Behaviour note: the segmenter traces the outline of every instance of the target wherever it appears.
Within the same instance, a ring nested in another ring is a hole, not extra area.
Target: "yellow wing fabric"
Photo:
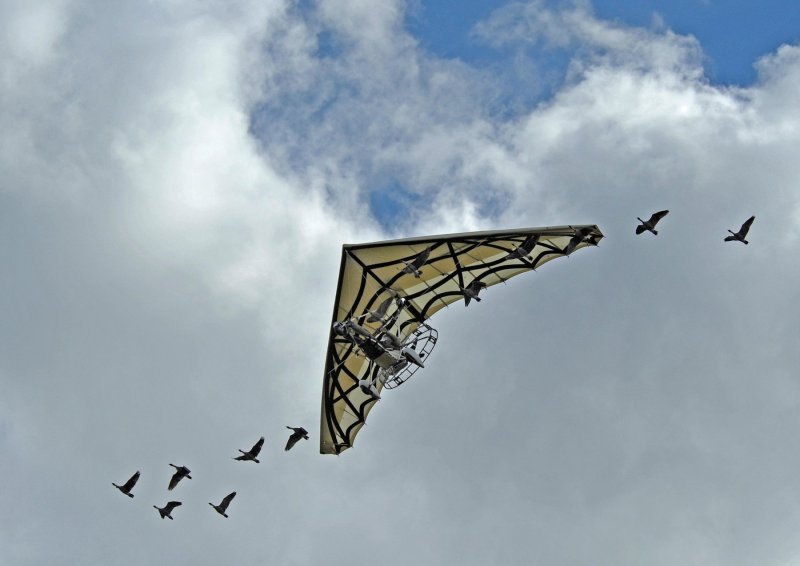
[[[465,290],[474,282],[490,286],[505,281],[518,274],[530,271],[555,258],[589,245],[596,245],[603,236],[597,226],[566,226],[445,235],[343,246],[342,258],[332,324],[352,320],[373,334],[389,327],[401,340],[405,340],[442,308],[454,302],[465,300]],[[375,379],[380,369],[351,342],[331,330],[323,387],[320,444],[320,452],[337,454],[350,447],[375,403],[375,398],[359,389],[359,379]],[[417,275],[409,266],[427,250],[429,254]],[[388,305],[384,313],[379,313],[382,303]],[[377,382],[376,387],[380,390],[384,384]]]

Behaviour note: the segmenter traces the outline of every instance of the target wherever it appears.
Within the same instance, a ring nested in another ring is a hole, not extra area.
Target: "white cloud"
[[[0,442],[7,457],[2,472],[19,513],[1,523],[0,540],[19,563],[85,563],[224,560],[233,550],[246,562],[267,558],[278,563],[424,562],[519,563],[532,556],[544,563],[673,564],[702,560],[711,564],[779,563],[788,557],[800,515],[794,507],[797,447],[784,431],[797,429],[796,271],[786,227],[797,224],[799,47],[785,46],[758,62],[759,80],[747,88],[719,87],[705,79],[699,42],[654,25],[652,31],[601,21],[584,2],[557,11],[539,3],[511,4],[476,29],[498,45],[544,44],[566,50],[572,58],[566,80],[547,100],[512,114],[496,111],[507,87],[494,72],[431,56],[403,27],[405,3],[169,2],[137,5],[96,2],[16,4],[3,7],[1,140],[0,257],[5,268],[0,303]],[[598,222],[609,238],[598,247],[487,292],[481,304],[440,314],[440,344],[425,373],[380,403],[354,449],[337,459],[315,455],[320,382],[341,243],[396,235],[572,223]],[[195,481],[180,489],[187,503],[170,526],[150,515],[150,503],[162,503],[168,461],[181,458],[197,468]],[[372,194],[398,186],[408,193],[401,225],[380,228],[369,205]],[[229,483],[240,492],[230,522],[213,522],[199,511]],[[662,206],[672,209],[658,238],[634,237],[632,220]],[[268,437],[264,465],[241,468],[229,458],[263,433]],[[751,214],[757,214],[750,247],[724,245],[721,237]],[[141,489],[129,506],[109,487],[141,467]],[[283,455],[285,424],[301,424],[312,431],[312,440]]]
[[[590,3],[582,1],[567,2],[564,7],[552,8],[540,0],[525,3],[514,2],[494,12],[487,21],[479,23],[475,28],[475,35],[496,46],[511,45],[540,44],[547,48],[571,48],[587,49],[583,56],[591,55],[591,61],[608,64],[623,64],[646,71],[652,74],[668,71],[680,73],[689,73],[691,78],[701,79],[702,70],[699,65],[702,54],[699,44],[693,37],[678,35],[665,28],[658,18],[654,19],[653,30],[633,28],[599,19],[594,15]],[[579,59],[573,64],[584,64]]]
[[[51,0],[33,4],[21,1],[12,1],[5,3],[1,11],[4,31],[4,49],[8,57],[5,59],[3,73],[4,84],[9,87],[27,71],[38,69],[51,63],[58,55],[59,41],[67,26],[68,15],[66,2],[62,0]]]

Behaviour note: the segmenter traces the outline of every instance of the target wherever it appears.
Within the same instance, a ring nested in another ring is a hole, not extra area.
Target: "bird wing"
[[[482,281],[476,279],[471,282],[468,286],[469,290],[475,293],[476,296],[483,289],[487,287],[486,283]]]
[[[644,232],[646,229],[646,228],[643,223],[636,226],[636,234],[640,234]]]
[[[165,506],[163,509],[166,514],[169,514],[175,508],[182,505],[182,502],[176,501],[169,501]]]
[[[566,255],[570,255],[577,247],[579,245],[585,241],[588,236],[593,232],[591,228],[582,227],[582,228],[575,229],[574,234],[569,241],[563,252]]]
[[[534,234],[529,236],[520,244],[506,256],[506,259],[519,258],[523,258],[529,254],[530,254],[533,249],[539,241],[539,234]]]
[[[526,253],[526,255],[530,253],[539,241],[540,235],[538,234],[534,234],[525,239],[525,240],[520,246]]]
[[[418,269],[425,265],[430,255],[431,251],[431,247],[429,246],[414,259],[409,265],[417,269]]]
[[[263,436],[254,444],[249,453],[253,456],[258,456],[263,446],[264,442],[264,438]]]
[[[649,220],[649,223],[654,226],[665,216],[670,212],[667,210],[661,210],[663,211],[656,212],[652,214]]]
[[[233,492],[224,497],[219,506],[223,511],[226,510],[230,503],[236,495],[236,492]]]
[[[566,255],[570,255],[572,252],[583,239],[583,235],[576,232],[574,236],[570,239],[566,247],[564,248],[563,253]]]
[[[744,222],[740,229],[739,233],[742,238],[746,237],[747,234],[751,226],[755,219],[755,216],[752,216]]]
[[[140,472],[137,471],[128,479],[126,483],[122,486],[125,491],[130,491],[136,484],[140,476]]]
[[[419,268],[423,266],[428,260],[430,256],[432,249],[432,247],[428,246],[422,253],[418,259],[418,263],[417,267]]]
[[[181,470],[179,470],[175,472],[171,478],[168,486],[168,490],[172,490],[178,483],[182,478],[183,476],[180,471]]]
[[[300,439],[303,435],[295,431],[288,439],[285,447],[285,451],[289,451]]]
[[[394,300],[394,297],[389,297],[383,301],[377,309],[376,313],[381,319],[385,315],[389,307]]]

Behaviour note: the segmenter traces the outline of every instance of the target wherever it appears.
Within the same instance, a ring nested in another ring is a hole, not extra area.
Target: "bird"
[[[236,495],[236,492],[232,492],[224,497],[219,505],[215,505],[209,501],[209,503],[216,511],[224,517],[228,519],[228,515],[225,512],[230,503]]]
[[[462,288],[462,293],[464,294],[465,302],[465,306],[469,306],[471,299],[474,299],[479,302],[482,301],[478,295],[482,289],[487,287],[487,284],[481,281],[473,280],[466,288]]]
[[[594,246],[598,246],[599,244],[600,239],[598,235],[596,234],[590,234],[584,241],[590,245]]]
[[[405,262],[405,267],[401,271],[401,273],[413,273],[416,278],[420,278],[421,274],[421,267],[427,262],[433,247],[429,246],[419,254],[415,259],[410,262]]]
[[[133,498],[135,496],[130,492],[136,484],[140,476],[140,472],[136,471],[122,486],[116,484],[112,482],[112,485],[118,489],[123,493],[129,497]]]
[[[309,439],[308,432],[302,427],[291,427],[287,426],[287,428],[293,431],[293,432],[288,439],[285,447],[285,451],[289,451],[300,439]]]
[[[564,247],[563,253],[568,256],[572,253],[579,244],[585,241],[588,241],[594,245],[596,245],[597,241],[589,236],[591,236],[592,228],[583,228],[577,229],[565,248]]]
[[[185,477],[189,479],[192,479],[190,475],[191,471],[187,467],[183,466],[177,466],[170,463],[169,465],[175,468],[176,471],[171,478],[168,486],[168,490],[174,489],[177,485],[179,481]]]
[[[637,235],[642,233],[646,230],[657,236],[658,232],[655,228],[656,224],[665,216],[670,212],[667,210],[657,212],[653,213],[649,219],[645,221],[638,217],[637,218],[641,224],[636,227],[636,233]]]
[[[256,463],[260,463],[257,457],[261,450],[264,443],[264,437],[262,436],[252,447],[249,451],[245,452],[240,449],[237,451],[241,452],[241,455],[233,458],[233,459],[241,461],[253,461]]]
[[[397,308],[389,317],[382,321],[380,328],[382,330],[387,330],[393,327],[397,322],[398,318],[405,308],[407,304],[407,300],[402,297],[396,297],[395,300]]]
[[[358,385],[361,391],[366,395],[377,401],[381,399],[381,397],[374,383],[370,380],[363,379],[358,381]]]
[[[176,501],[170,501],[162,508],[158,508],[160,507],[154,505],[153,507],[157,509],[162,519],[167,518],[173,521],[173,517],[171,515],[172,510],[177,507],[182,505],[182,502]]]
[[[390,305],[391,305],[395,298],[396,292],[390,289],[391,296],[386,299],[379,305],[378,309],[374,311],[368,310],[367,322],[382,322]]]
[[[532,234],[527,237],[519,246],[508,254],[505,259],[521,259],[526,258],[531,259],[529,255],[538,242],[540,237],[540,234]]]
[[[732,234],[724,238],[724,241],[739,241],[745,244],[750,243],[745,239],[752,224],[755,219],[755,216],[752,216],[744,222],[741,227],[737,233],[732,232],[731,230],[727,230]]]

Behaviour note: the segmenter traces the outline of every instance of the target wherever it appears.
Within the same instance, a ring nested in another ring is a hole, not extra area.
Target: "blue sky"
[[[708,59],[706,65],[708,78],[716,83],[746,85],[755,79],[753,63],[762,56],[773,51],[782,43],[796,43],[800,37],[800,2],[792,0],[765,0],[761,2],[745,2],[734,0],[676,0],[670,1],[648,0],[635,1],[593,0],[591,4],[596,15],[603,19],[619,21],[628,25],[647,27],[652,26],[656,13],[666,26],[679,34],[692,35],[698,39]],[[471,31],[475,23],[489,16],[492,11],[509,3],[499,0],[466,0],[459,2],[444,0],[420,0],[417,8],[410,11],[407,23],[411,32],[418,36],[426,48],[443,57],[454,57],[477,63],[497,62],[503,60],[507,54],[496,52],[472,36]]]

